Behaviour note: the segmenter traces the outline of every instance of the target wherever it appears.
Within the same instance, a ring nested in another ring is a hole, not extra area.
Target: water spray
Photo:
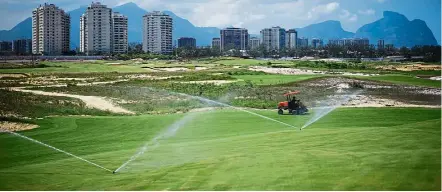
[[[340,97],[335,99],[331,98],[327,100],[322,101],[320,105],[322,106],[320,107],[315,108],[315,110],[311,119],[303,125],[300,129],[301,130],[307,127],[325,116],[343,104],[347,102],[354,96],[362,92],[360,91],[362,90],[358,90],[349,95],[343,95],[343,97]],[[332,105],[326,105],[329,104],[332,103]]]
[[[44,146],[52,149],[70,156],[85,162],[89,164],[94,165],[94,166],[110,172],[112,172],[112,170],[106,168],[90,161],[62,150],[47,144],[41,142],[31,138],[25,136],[17,133],[5,130],[0,130],[0,132],[5,132],[19,137],[33,142]]]
[[[293,128],[297,128],[292,125],[277,120],[266,116],[255,113],[241,108],[230,105],[216,101],[205,98],[199,96],[195,96],[182,93],[177,93],[177,94],[189,97],[195,98],[199,100],[204,101],[208,103],[213,103],[227,107],[228,107],[245,112],[262,118],[276,122],[290,127]]]
[[[247,110],[224,103],[206,98],[198,96],[191,95],[183,93],[176,92],[170,91],[163,89],[160,90],[165,91],[174,94],[183,96],[188,97],[194,98],[207,103],[212,103],[227,107],[228,107],[245,112],[262,118],[279,123],[292,128],[297,128],[294,126],[277,120],[269,117],[252,112]],[[152,90],[158,90],[151,87],[142,87],[144,88]],[[134,87],[139,88],[141,87],[131,86],[125,86],[128,87]],[[118,86],[116,87],[120,87],[122,86]]]
[[[130,157],[130,159],[125,162],[113,172],[114,174],[118,172],[142,155],[149,149],[155,148],[159,146],[159,140],[162,139],[166,139],[174,136],[178,130],[191,120],[194,119],[197,113],[189,113],[178,121],[169,126],[166,130],[155,137],[150,141],[144,144],[144,146],[139,149],[134,155]]]

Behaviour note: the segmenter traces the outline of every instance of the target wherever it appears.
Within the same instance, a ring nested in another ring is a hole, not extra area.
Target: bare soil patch
[[[0,131],[4,130],[5,131],[13,131],[11,132],[20,131],[34,129],[40,127],[37,125],[24,123],[14,122],[4,121],[0,121]]]

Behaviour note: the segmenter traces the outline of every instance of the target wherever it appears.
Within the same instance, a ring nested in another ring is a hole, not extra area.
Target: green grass
[[[373,80],[391,83],[409,85],[421,86],[430,87],[440,88],[441,86],[441,81],[431,80],[430,79],[416,78],[415,76],[403,75],[378,75],[380,76],[375,76],[363,77],[351,76],[354,78],[364,79]]]
[[[244,80],[245,81],[250,81],[255,84],[258,85],[270,85],[283,84],[295,82],[314,78],[322,76],[320,75],[273,75],[268,74],[270,75],[234,75],[233,77]]]
[[[160,140],[160,145],[152,148],[121,172],[115,175],[50,149],[8,134],[0,134],[0,190],[441,190],[441,147],[440,128],[441,122],[439,109],[403,108],[343,108],[335,111],[302,131],[296,130],[246,113],[228,110],[201,113],[177,131],[174,137]],[[40,128],[20,133],[73,153],[111,169],[115,169],[136,152],[138,148],[186,114],[172,115],[109,117],[55,117],[37,120]],[[262,114],[300,127],[310,116],[278,116],[275,111],[258,111]]]
[[[35,74],[62,73],[81,73],[104,72],[147,72],[139,66],[133,65],[110,65],[105,63],[120,63],[117,61],[98,61],[96,62],[43,62],[41,63],[47,65],[47,67],[41,68],[34,68],[12,69],[0,69],[0,73],[31,73]]]

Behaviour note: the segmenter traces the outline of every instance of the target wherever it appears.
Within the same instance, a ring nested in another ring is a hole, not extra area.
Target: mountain
[[[219,34],[220,29],[213,27],[197,27],[195,26],[187,20],[180,17],[169,11],[164,11],[173,18],[173,39],[175,40],[181,37],[193,37],[197,39],[197,45],[202,46],[207,45],[211,45],[211,41],[213,37],[219,37],[220,33]],[[113,8],[113,12],[119,12],[128,17],[128,38],[129,42],[142,42],[142,18],[147,12],[147,11],[139,7],[134,3],[127,3]],[[0,41],[4,40],[9,41],[20,38],[32,38],[32,20],[30,17],[15,26],[15,27],[10,30],[0,30]],[[70,33],[71,49],[78,47],[79,43],[79,36],[80,16],[84,13],[88,6],[82,6],[79,8],[68,12],[71,17],[71,29]]]
[[[415,45],[436,45],[438,44],[432,32],[429,28],[424,21],[417,19],[410,21],[403,15],[398,13],[389,11],[385,11],[383,14],[383,18],[372,23],[363,26],[356,31],[355,37],[364,37],[369,38],[370,42],[374,44],[380,39],[384,40],[385,44],[393,44],[397,47],[403,47],[401,46],[411,47]]]
[[[24,38],[31,38],[32,36],[32,19],[33,18],[29,17],[15,26],[15,27],[10,30],[0,30],[0,41],[7,40],[7,41],[11,41],[15,39]]]
[[[80,8],[73,10],[69,12],[71,19],[70,38],[70,45],[71,49],[76,49],[74,48],[79,47],[80,39],[80,30],[79,32],[80,26],[80,18],[82,14],[84,14],[87,8],[87,6],[81,6]]]
[[[411,47],[415,45],[436,45],[438,44],[433,34],[424,21],[417,19],[410,21],[403,15],[389,11],[385,11],[382,19],[366,25],[357,30],[356,34],[344,30],[340,22],[331,20],[296,29],[299,37],[316,38],[322,38],[326,44],[329,39],[359,37],[364,37],[369,38],[371,44],[376,44],[377,40],[384,39],[386,44],[393,44],[396,46],[404,46]],[[220,29],[213,27],[197,27],[187,20],[176,15],[172,12],[166,10],[165,13],[170,15],[173,19],[173,39],[175,40],[181,37],[194,37],[197,41],[197,45],[201,46],[206,45],[210,45],[212,38],[220,36]],[[113,12],[119,12],[128,17],[128,34],[129,42],[142,42],[142,17],[148,12],[139,7],[134,3],[127,3],[113,8]],[[31,38],[32,34],[32,19],[29,17],[10,30],[0,30],[0,41],[6,40],[9,41],[20,38]],[[79,8],[68,12],[71,17],[71,32],[70,37],[72,50],[79,46],[79,29],[80,17],[86,10],[88,6],[82,6]]]
[[[142,42],[142,30],[143,22],[142,24],[143,18],[142,18],[147,12],[147,11],[139,7],[134,3],[127,3],[113,8],[113,12],[118,12],[128,17],[128,41],[131,42]]]
[[[350,38],[354,36],[354,33],[346,31],[343,29],[341,23],[338,21],[329,20],[320,23],[309,25],[305,27],[301,28],[295,28],[298,32],[298,37],[304,37],[309,38],[309,40],[312,38],[319,38],[323,39],[324,43],[327,43],[329,39],[331,39]]]

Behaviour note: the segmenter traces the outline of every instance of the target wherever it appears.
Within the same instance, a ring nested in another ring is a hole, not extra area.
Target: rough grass
[[[55,97],[49,96],[37,95],[30,93],[26,93],[11,91],[3,89],[0,89],[0,116],[25,117],[43,117],[51,115],[109,115],[112,113],[93,109],[87,108],[81,100],[72,98],[64,97]]]
[[[351,76],[354,78],[365,79],[391,83],[397,84],[408,85],[413,85],[418,86],[431,87],[440,88],[441,86],[441,81],[431,80],[430,79],[416,78],[415,76],[405,75],[381,75],[379,76],[371,76],[367,77],[355,76]]]
[[[249,81],[257,85],[271,85],[284,84],[291,83],[304,80],[316,78],[322,76],[320,75],[277,75],[269,74],[267,75],[234,75],[235,78],[244,80],[245,81]]]
[[[105,72],[147,72],[139,66],[135,65],[111,65],[106,63],[120,63],[117,61],[99,61],[97,62],[41,62],[46,66],[43,68],[33,68],[11,69],[0,69],[0,73],[27,73],[38,74],[59,73],[82,73]]]
[[[7,134],[0,134],[0,190],[7,190],[440,190],[441,171],[440,109],[412,109],[363,108],[359,109],[339,109],[301,132],[242,112],[227,110],[202,113],[179,130],[174,137],[160,141],[160,145],[148,151],[120,173],[115,175],[50,149]],[[171,124],[181,118],[184,114],[128,117],[60,117],[38,120],[39,129],[22,132],[20,133],[68,151],[111,169],[115,169],[137,151],[137,149]],[[275,111],[261,111],[260,113],[300,127],[309,116],[278,116]]]

